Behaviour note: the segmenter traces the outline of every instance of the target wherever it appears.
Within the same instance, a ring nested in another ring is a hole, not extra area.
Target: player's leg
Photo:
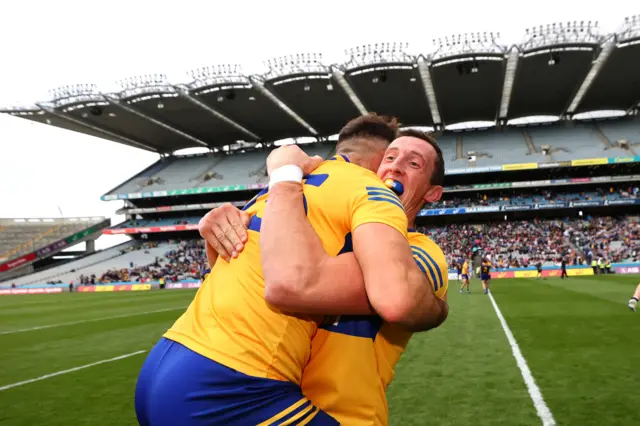
[[[465,279],[467,294],[470,294],[470,287],[469,276],[467,275]]]
[[[194,352],[180,344],[163,338],[158,345],[165,351],[153,357],[151,362],[143,367],[136,392],[136,409],[141,426],[206,426],[214,424],[235,425],[266,425],[286,423],[301,424],[334,425],[340,424],[313,405],[303,394],[299,386],[289,382],[249,376],[215,362]],[[324,423],[310,423],[318,416]]]
[[[159,368],[160,363],[171,346],[171,342],[165,339],[161,339],[150,352],[143,365],[139,374],[135,390],[135,412],[140,426],[150,426],[151,424],[149,419],[150,403],[149,397],[151,396],[152,392],[155,371]]]
[[[640,299],[640,284],[638,284],[634,294],[628,303],[628,307],[635,312],[637,306]]]
[[[486,285],[485,294],[487,294],[490,290],[491,280],[490,275],[486,280]]]

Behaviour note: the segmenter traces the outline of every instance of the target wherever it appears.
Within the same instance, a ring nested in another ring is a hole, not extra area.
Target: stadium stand
[[[112,194],[125,193],[133,193],[141,191],[158,191],[204,187],[264,183],[266,178],[266,169],[265,162],[270,150],[266,149],[252,151],[224,154],[220,153],[195,156],[171,157],[161,160],[142,174],[136,176],[111,192]],[[324,158],[328,158],[330,154],[335,148],[335,143],[315,143],[301,145],[304,151],[311,155],[319,155]]]
[[[640,124],[638,120],[622,119],[621,120],[611,121],[603,121],[596,124],[608,140],[611,146],[624,146],[623,141],[627,141],[628,143],[627,155],[637,155],[640,151],[636,148],[640,143]]]
[[[3,228],[0,232],[0,261],[10,260],[18,257],[26,253],[33,252],[42,247],[70,236],[75,233],[86,229],[105,220],[105,218],[92,218],[90,219],[68,218],[62,219],[0,219],[0,224]]]
[[[460,197],[448,198],[435,203],[430,204],[428,208],[456,207],[493,206],[491,205],[506,206],[531,205],[539,203],[548,204],[560,203],[562,204],[573,201],[590,201],[594,200],[605,201],[634,200],[639,198],[639,191],[637,186],[631,187],[627,184],[616,187],[611,187],[607,189],[601,188],[592,191],[570,192],[560,192],[550,189],[535,189],[532,194],[525,194],[517,195],[512,191],[478,191],[467,197]]]
[[[73,262],[41,272],[5,282],[0,285],[16,284],[16,286],[24,286],[42,284],[97,284],[115,282],[144,282],[158,279],[162,277],[173,282],[188,279],[199,279],[206,264],[206,259],[203,242],[197,241],[184,241],[176,242],[172,241],[140,243],[132,241]]]
[[[544,126],[530,127],[528,131],[536,148],[537,152],[541,152],[542,148],[547,145],[551,148],[546,158],[550,161],[568,161],[581,158],[620,157],[628,156],[630,154],[621,149],[613,147],[608,147],[601,137],[596,127],[590,123],[575,123],[571,125],[559,124]]]
[[[419,228],[443,248],[450,266],[464,256],[471,256],[478,251],[490,256],[496,267],[509,268],[529,267],[539,261],[546,265],[557,265],[563,256],[573,265],[588,264],[591,258],[601,258],[614,262],[636,262],[640,260],[640,219],[634,215],[622,218],[610,217],[587,217],[583,219],[507,221],[498,223],[460,224],[443,227]],[[110,249],[71,263],[11,281],[18,286],[33,284],[75,283],[94,284],[117,282],[146,282],[164,277],[169,283],[187,279],[199,279],[206,264],[206,260],[202,240],[189,240],[188,241],[132,242]]]
[[[73,271],[80,271],[97,264],[101,270],[103,269],[102,262],[124,255],[122,254],[131,247],[138,246],[139,242],[133,240],[122,244],[109,248],[70,262],[18,278],[0,282],[0,286],[6,286],[14,283],[18,286],[24,285],[50,282],[60,280],[60,277],[68,273],[73,273]]]
[[[459,132],[446,132],[437,137],[443,153],[447,169],[490,166],[514,163],[546,162],[605,157],[625,157],[634,155],[634,143],[640,143],[640,121],[624,119],[608,121],[597,124],[589,122],[581,123],[543,125],[527,127],[505,127],[502,131],[494,129]],[[153,191],[234,185],[248,185],[266,182],[265,160],[269,152],[268,148],[245,152],[164,158],[148,169],[107,194],[120,194]],[[335,148],[333,143],[314,143],[301,145],[307,153],[328,158]],[[617,141],[629,141],[628,149],[623,149]],[[475,161],[469,161],[469,155],[472,151],[475,155]],[[544,154],[542,149],[548,146],[548,153]]]
[[[517,163],[537,161],[543,161],[543,159],[528,157],[529,151],[521,130],[507,127],[502,131],[498,131],[494,129],[466,132],[462,134],[462,141],[463,153],[466,157],[469,152],[474,152],[476,157],[475,165],[480,166],[500,165],[511,163]]]

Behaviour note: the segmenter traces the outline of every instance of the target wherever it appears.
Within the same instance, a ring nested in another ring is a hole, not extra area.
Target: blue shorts
[[[215,362],[194,352],[177,342],[162,338],[151,351],[140,372],[135,391],[135,409],[140,426],[171,426],[238,425],[279,424],[284,421],[301,422],[311,426],[340,425],[337,421],[316,407],[303,395],[299,386],[292,383],[249,376]]]
[[[461,276],[463,280],[468,280],[469,278],[468,274],[462,274]]]
[[[484,281],[489,281],[491,278],[490,274],[481,274],[481,280]]]

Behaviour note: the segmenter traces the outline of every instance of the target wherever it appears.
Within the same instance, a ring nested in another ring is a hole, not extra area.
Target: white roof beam
[[[362,115],[368,114],[368,111],[346,79],[343,72],[335,67],[332,67],[332,74],[338,83],[347,94],[350,99],[354,105]]]
[[[509,54],[506,66],[505,78],[503,88],[499,117],[501,119],[506,119],[510,102],[515,77],[519,58],[519,50],[513,47]]]
[[[320,134],[316,130],[276,96],[266,88],[262,82],[256,79],[250,78],[255,88],[277,105],[284,111],[289,115],[302,126],[315,136],[317,136]]]
[[[610,38],[604,45],[599,55],[593,63],[591,68],[565,113],[573,114],[579,106],[583,98],[591,86],[593,82],[615,47],[615,38]]]
[[[432,81],[430,74],[429,67],[427,61],[422,57],[418,57],[418,68],[425,92],[425,96],[426,96],[431,113],[434,126],[442,123],[442,122]]]
[[[194,104],[208,112],[217,118],[221,120],[247,135],[248,136],[256,140],[262,140],[262,138],[257,135],[236,122],[232,120],[210,106],[193,97],[187,88],[178,86],[174,86],[180,93],[182,98]]]

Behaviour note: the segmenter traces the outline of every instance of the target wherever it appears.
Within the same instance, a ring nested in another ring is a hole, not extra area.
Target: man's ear
[[[422,199],[427,203],[432,203],[438,201],[442,197],[443,191],[443,187],[438,185],[439,186],[432,186]]]

